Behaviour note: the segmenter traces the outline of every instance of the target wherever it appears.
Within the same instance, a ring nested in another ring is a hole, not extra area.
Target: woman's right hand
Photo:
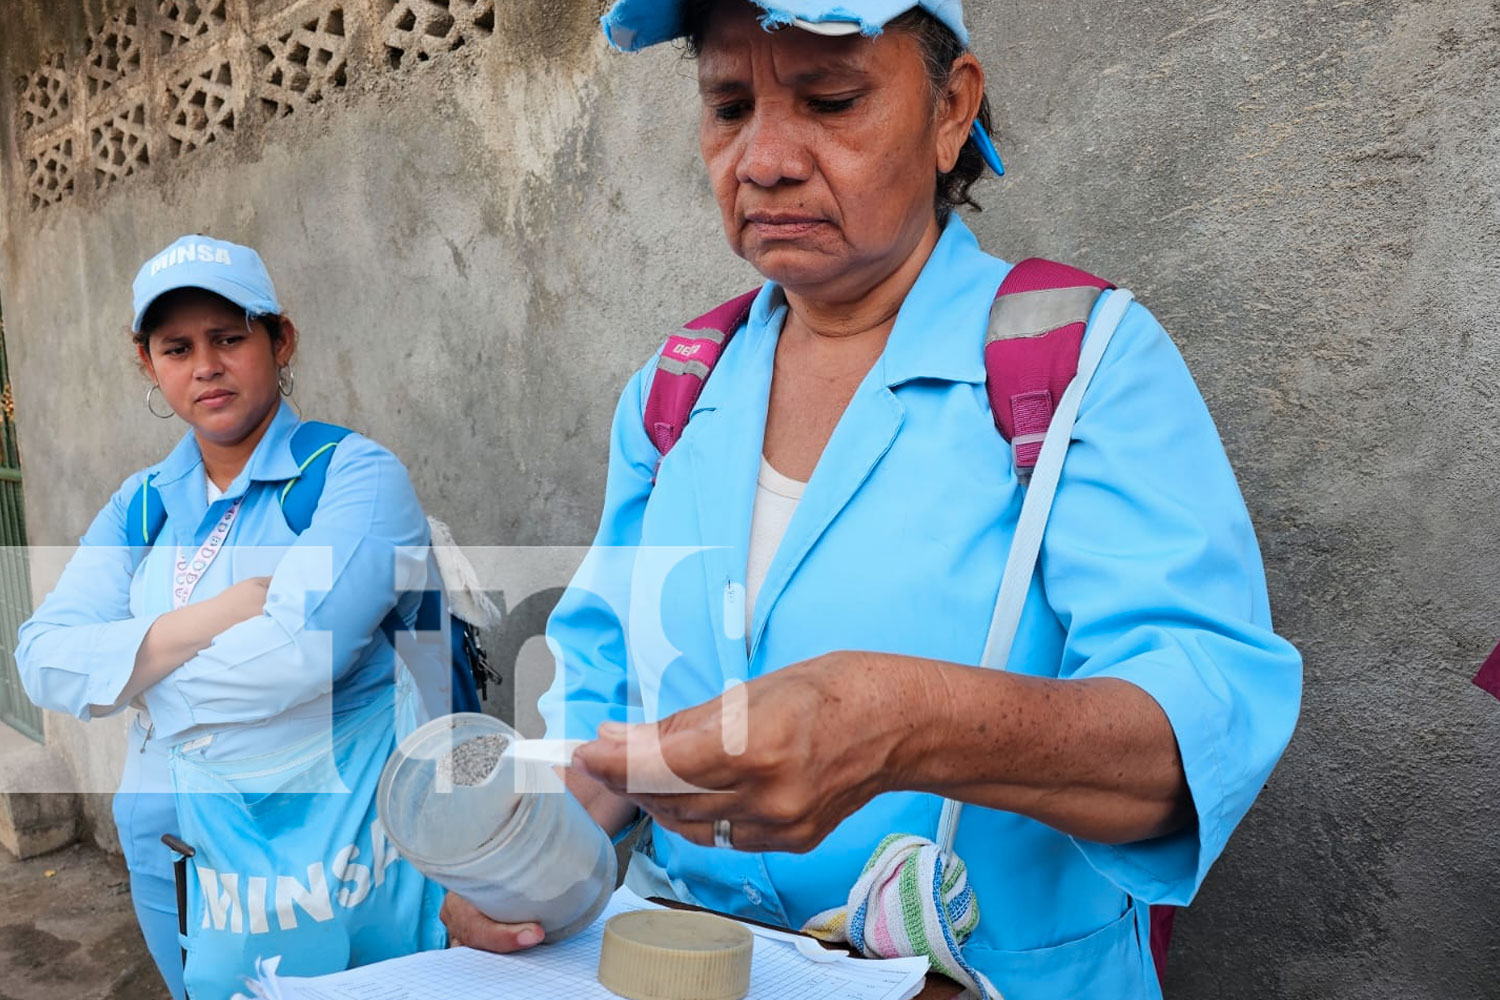
[[[244,580],[229,587],[205,603],[213,605],[216,628],[209,638],[235,624],[258,617],[264,613],[271,577],[255,577]]]
[[[493,921],[469,902],[450,891],[446,896],[439,915],[447,928],[450,946],[464,946],[490,952],[504,954],[524,950],[539,944],[545,935],[540,925],[534,923],[516,924],[503,924]]]
[[[158,616],[146,633],[137,650],[133,672],[113,706],[91,705],[91,713],[97,716],[115,711],[170,674],[213,643],[215,637],[233,626],[263,615],[271,577],[257,577],[241,581],[213,597]]]

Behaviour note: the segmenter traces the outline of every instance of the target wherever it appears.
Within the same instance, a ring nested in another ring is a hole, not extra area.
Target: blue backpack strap
[[[303,423],[293,432],[290,442],[291,453],[298,466],[298,475],[285,483],[278,497],[288,526],[299,536],[308,526],[321,498],[333,452],[336,446],[353,431],[346,428],[326,423],[309,421]]]
[[[438,655],[449,657],[448,671],[452,713],[483,712],[479,686],[481,679],[487,680],[487,662],[472,635],[472,628],[445,608],[445,598],[441,589],[429,589],[422,592],[414,623],[409,627],[397,609],[392,609],[381,623],[380,628],[393,648],[397,645],[398,636],[406,632],[429,633],[446,631],[447,643],[441,654],[421,644],[408,650],[408,655],[423,657]],[[430,677],[435,676],[438,669],[429,659],[421,663],[414,661],[407,663],[414,674]]]
[[[290,443],[291,452],[299,467],[298,475],[286,482],[278,497],[287,523],[295,533],[300,535],[310,523],[322,494],[333,450],[339,442],[352,433],[349,429],[321,422],[305,422],[294,431]],[[133,493],[126,514],[126,545],[148,549],[153,546],[166,521],[165,506],[152,474],[142,481],[140,488]]]
[[[326,484],[327,473],[335,447],[353,431],[338,425],[309,421],[301,424],[291,435],[290,450],[299,468],[298,475],[286,483],[279,495],[283,514],[289,527],[299,535],[309,526]],[[453,699],[454,711],[479,711],[479,702],[469,656],[454,656],[452,667]],[[428,590],[423,593],[413,628],[417,631],[441,631],[445,625],[445,612],[440,590]],[[380,627],[394,648],[399,633],[409,629],[399,612],[393,609],[382,622]],[[446,623],[455,651],[461,650],[462,624],[454,618]]]
[[[147,476],[131,497],[126,516],[126,544],[133,548],[150,549],[165,524],[166,512],[160,492],[154,485],[155,474]]]

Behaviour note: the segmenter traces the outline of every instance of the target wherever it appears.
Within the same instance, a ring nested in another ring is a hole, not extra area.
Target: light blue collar
[[[290,448],[290,437],[302,421],[285,401],[278,403],[278,410],[243,471],[226,493],[226,497],[240,492],[248,481],[279,482],[294,478],[299,470]],[[195,435],[190,429],[164,461],[158,465],[154,481],[159,487],[174,483],[198,470],[202,464],[202,455]]]
[[[280,482],[289,480],[297,476],[300,470],[291,450],[291,436],[303,421],[284,400],[279,404],[277,413],[247,465],[249,476],[252,481],[269,482]]]

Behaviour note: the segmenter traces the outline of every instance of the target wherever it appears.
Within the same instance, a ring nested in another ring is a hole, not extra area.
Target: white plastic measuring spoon
[[[849,952],[840,948],[827,948],[818,941],[808,936],[767,928],[752,924],[743,924],[756,936],[793,945],[805,959],[819,964],[833,963],[849,957]]]
[[[518,763],[562,767],[570,767],[575,750],[589,741],[584,740],[548,739],[522,739],[510,743],[503,752],[503,758],[509,758]]]

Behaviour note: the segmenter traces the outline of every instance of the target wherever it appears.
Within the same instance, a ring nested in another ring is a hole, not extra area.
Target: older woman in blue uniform
[[[173,748],[191,744],[212,759],[244,759],[291,745],[344,711],[390,695],[394,652],[378,628],[394,606],[410,617],[418,596],[397,596],[396,570],[408,547],[427,545],[428,526],[405,469],[389,451],[353,433],[333,449],[322,494],[306,530],[295,534],[278,500],[301,470],[289,444],[302,421],[281,398],[290,395],[297,329],[283,312],[266,269],[254,249],[204,237],[184,237],[144,264],[134,285],[134,337],[140,361],[151,382],[146,404],[158,418],[180,417],[191,429],[164,461],[131,475],[98,514],[55,589],[21,630],[17,656],[26,690],[40,706],[88,720],[135,708],[126,763],[113,810],[129,868],[134,906],[149,948],[174,997],[185,992],[171,857],[160,837],[181,829],[168,761]],[[148,482],[166,513],[156,542],[145,554],[127,513]],[[414,925],[394,934],[412,950],[420,934]],[[232,985],[250,968],[221,972]]]
[[[621,831],[643,811],[655,822],[630,867],[635,884],[722,911],[794,928],[841,904],[886,835],[934,836],[944,797],[968,803],[955,842],[982,914],[962,957],[1009,1000],[1159,996],[1146,941],[1148,905],[1188,903],[1285,748],[1299,708],[1300,658],[1271,628],[1263,570],[1249,518],[1212,421],[1175,347],[1146,308],[1129,308],[1085,397],[1007,671],[977,669],[1025,491],[989,413],[982,354],[990,308],[1010,265],[984,252],[958,215],[985,145],[984,72],[969,50],[959,0],[679,0],[621,0],[603,21],[611,41],[628,50],[686,36],[698,70],[701,148],[731,248],[769,280],[705,386],[681,441],[662,459],[642,420],[655,362],[627,384],[614,421],[604,509],[594,551],[549,625],[560,673],[543,706],[554,734],[598,739],[577,753],[571,786],[607,830]],[[465,943],[507,951],[535,940],[535,926],[496,926],[450,896],[448,925]]]

